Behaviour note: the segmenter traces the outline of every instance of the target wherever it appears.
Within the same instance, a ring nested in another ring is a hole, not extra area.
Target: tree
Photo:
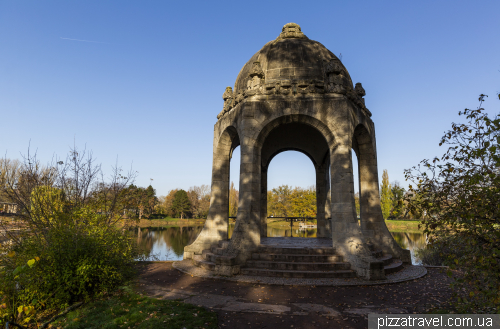
[[[292,189],[287,185],[283,185],[276,188],[272,189],[271,193],[271,197],[268,201],[268,214],[271,214],[276,217],[286,217],[292,215],[292,205],[291,201],[292,193]]]
[[[28,154],[18,168],[7,167],[0,189],[1,194],[20,208],[14,217],[27,228],[14,233],[5,229],[4,223],[0,221],[0,234],[10,242],[0,245],[0,324],[13,320],[29,327],[39,327],[33,322],[39,320],[39,314],[53,314],[72,303],[107,296],[134,276],[133,264],[140,256],[128,229],[117,228],[117,223],[127,224],[123,219],[123,191],[135,176],[134,172],[125,173],[119,168],[114,168],[109,181],[104,181],[100,165],[95,165],[91,153],[72,149],[65,161],[55,161],[43,167],[35,156]],[[17,174],[11,170],[19,170]]]
[[[390,218],[396,219],[402,217],[404,213],[404,201],[405,189],[401,187],[398,181],[394,181],[391,188],[392,196],[392,201],[390,214]]]
[[[359,218],[360,215],[360,207],[359,192],[358,192],[354,195],[355,203],[356,213]]]
[[[234,218],[237,214],[239,197],[239,193],[238,190],[236,190],[234,186],[234,182],[231,182],[231,184],[229,192],[229,216]]]
[[[422,223],[429,240],[428,249],[434,251],[443,258],[444,264],[461,271],[463,275],[455,276],[453,285],[456,293],[458,311],[465,313],[497,313],[500,305],[500,169],[500,116],[489,117],[481,106],[486,96],[481,94],[479,98],[480,106],[475,110],[466,109],[458,115],[465,115],[466,123],[452,123],[452,129],[446,132],[438,145],[448,145],[446,152],[439,158],[421,160],[419,165],[405,171],[406,179],[413,183],[408,189],[418,197],[407,198],[409,208],[427,215]],[[450,269],[447,274],[453,275]]]
[[[293,191],[291,196],[292,212],[292,216],[301,217],[316,217],[316,192],[314,186],[304,189],[299,187],[295,187]]]
[[[392,206],[392,201],[393,197],[391,189],[391,185],[389,183],[389,177],[386,169],[383,170],[381,189],[381,204],[382,212],[384,219],[388,218],[390,214]]]
[[[191,208],[191,204],[188,197],[187,192],[181,189],[182,190],[179,190],[175,193],[171,208],[176,217],[180,217],[182,219],[189,214]]]
[[[210,188],[206,185],[199,186],[191,186],[187,193],[191,206],[190,212],[194,218],[207,218],[210,202]]]

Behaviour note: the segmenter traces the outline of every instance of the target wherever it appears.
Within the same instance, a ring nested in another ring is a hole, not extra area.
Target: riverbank
[[[131,221],[130,222],[132,226],[147,227],[166,227],[177,226],[181,227],[190,226],[203,226],[205,222],[205,219],[188,219],[168,218],[163,219],[141,219],[139,222]]]
[[[397,232],[418,233],[422,233],[423,229],[418,227],[421,221],[417,220],[413,221],[403,220],[385,220],[387,227],[390,231]],[[269,227],[283,229],[290,229],[290,222],[281,220],[277,221],[268,222],[267,225]],[[293,229],[298,229],[303,222],[304,221],[298,222],[293,222]],[[317,224],[316,220],[309,220],[304,223],[309,224],[315,225]]]

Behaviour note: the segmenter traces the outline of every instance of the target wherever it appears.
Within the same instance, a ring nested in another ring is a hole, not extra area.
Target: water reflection
[[[202,230],[202,226],[194,227],[170,227],[148,228],[136,228],[137,243],[144,249],[147,259],[170,260],[183,260],[183,250],[185,246],[191,244]],[[410,250],[413,264],[421,264],[420,260],[415,257],[415,250],[426,246],[425,234],[421,233],[391,232],[395,240],[402,248]],[[268,227],[268,237],[290,237],[291,229],[287,229]],[[317,229],[293,229],[293,237],[307,237],[312,238],[316,237]],[[228,233],[230,239],[234,230],[234,224],[230,224]]]
[[[413,265],[417,265],[421,264],[421,260],[415,256],[415,252],[417,249],[421,249],[425,248],[426,244],[426,236],[422,233],[418,233],[396,232],[391,232],[392,235],[397,243],[404,249],[409,249],[411,253],[411,257]]]
[[[139,246],[144,250],[146,257],[150,260],[182,260],[183,258],[184,247],[192,243],[201,231],[203,227],[201,226],[180,227],[175,227],[143,228],[137,228],[136,235]]]

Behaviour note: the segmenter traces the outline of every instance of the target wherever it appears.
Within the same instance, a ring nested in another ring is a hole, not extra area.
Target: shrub
[[[467,122],[462,124],[453,123],[452,128],[442,137],[440,145],[448,145],[448,149],[441,157],[422,161],[420,165],[405,171],[406,178],[416,184],[408,188],[414,197],[407,198],[409,210],[426,214],[422,222],[434,250],[439,250],[439,256],[444,257],[444,264],[463,273],[455,277],[454,284],[457,300],[457,309],[464,313],[497,313],[500,308],[500,233],[499,229],[500,171],[500,114],[490,118],[481,107],[486,95],[479,95],[480,107],[475,110],[466,109],[462,114],[466,116]]]
[[[34,158],[29,158],[21,168],[21,174],[17,180],[4,182],[0,186],[12,201],[20,205],[19,220],[26,224],[27,229],[19,235],[9,235],[10,243],[4,243],[0,248],[0,295],[3,299],[0,303],[0,324],[8,320],[26,323],[31,323],[72,304],[78,301],[85,301],[108,294],[135,276],[132,263],[141,255],[127,227],[119,230],[116,224],[120,221],[121,207],[120,192],[131,178],[121,176],[119,168],[109,183],[97,180],[100,168],[93,165],[91,157],[84,159],[84,153],[80,156],[76,150],[72,150],[65,167],[48,167],[42,168]]]

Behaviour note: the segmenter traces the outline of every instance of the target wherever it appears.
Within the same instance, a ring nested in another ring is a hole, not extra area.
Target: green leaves
[[[432,163],[428,160],[423,160],[420,165],[405,171],[405,177],[417,187],[410,186],[413,196],[407,198],[408,208],[430,215],[422,224],[433,245],[428,247],[445,258],[445,263],[460,272],[455,278],[454,288],[461,304],[456,305],[462,313],[478,313],[490,312],[496,308],[500,309],[498,292],[500,285],[500,255],[498,251],[500,247],[500,173],[499,169],[500,115],[490,119],[481,105],[487,95],[479,95],[480,106],[475,110],[466,109],[458,114],[466,116],[466,123],[452,123],[452,128],[441,137],[440,146],[445,144],[449,148],[441,158],[446,164],[438,164],[435,157]],[[446,273],[452,277],[451,269]]]

